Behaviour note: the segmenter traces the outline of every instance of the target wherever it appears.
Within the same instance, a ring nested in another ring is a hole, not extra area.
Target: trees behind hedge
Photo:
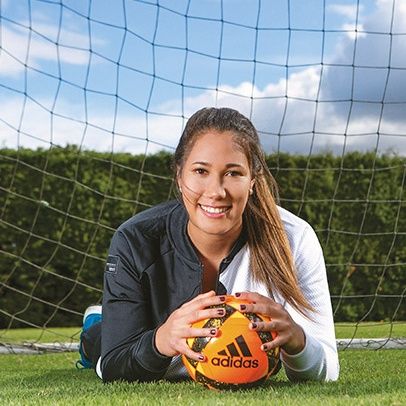
[[[0,328],[11,326],[26,326],[28,322],[40,326],[60,326],[79,325],[83,308],[100,300],[105,258],[113,232],[124,220],[148,207],[174,197],[170,154],[164,152],[147,156],[120,153],[112,154],[80,150],[74,146],[44,150],[0,150]],[[336,321],[347,321],[393,319],[406,319],[406,311],[399,300],[405,289],[406,227],[404,184],[406,167],[404,158],[393,156],[376,156],[371,153],[351,153],[339,158],[327,153],[310,157],[282,154],[267,157],[267,162],[280,186],[281,205],[308,221],[316,230],[324,250]]]

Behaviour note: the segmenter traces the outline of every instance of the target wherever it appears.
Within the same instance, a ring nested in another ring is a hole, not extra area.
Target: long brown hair
[[[177,173],[181,172],[185,161],[199,135],[211,129],[220,132],[231,131],[235,142],[246,155],[250,168],[251,175],[255,182],[253,193],[249,199],[243,215],[248,234],[248,243],[250,250],[250,266],[252,274],[254,280],[264,283],[270,294],[275,290],[290,304],[305,316],[307,310],[315,311],[304,296],[299,286],[288,239],[284,230],[277,206],[279,199],[277,184],[266,163],[257,132],[250,120],[236,110],[228,108],[203,108],[191,116],[185,127],[174,155],[174,164]]]

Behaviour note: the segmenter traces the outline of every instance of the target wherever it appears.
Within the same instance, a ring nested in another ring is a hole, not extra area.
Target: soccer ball
[[[249,303],[231,296],[226,296],[225,303],[215,307],[224,308],[226,312],[225,316],[207,319],[194,323],[192,327],[201,328],[219,328],[218,337],[199,337],[187,339],[187,343],[193,351],[200,352],[207,358],[202,362],[195,361],[183,355],[182,360],[188,372],[192,379],[212,389],[235,389],[252,387],[261,384],[271,375],[275,374],[280,369],[279,348],[265,352],[260,349],[261,344],[272,341],[277,335],[273,332],[258,332],[249,329],[249,322],[270,321],[268,317],[251,313],[240,313],[240,304]]]

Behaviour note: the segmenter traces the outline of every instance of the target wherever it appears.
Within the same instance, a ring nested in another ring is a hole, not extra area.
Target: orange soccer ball
[[[276,333],[264,332],[258,332],[249,329],[249,323],[259,321],[270,321],[268,317],[252,313],[240,313],[240,304],[249,303],[231,296],[227,296],[225,303],[217,307],[226,309],[226,314],[222,317],[206,319],[195,323],[193,326],[197,328],[208,328],[215,327],[219,329],[218,337],[203,337],[189,338],[187,342],[190,348],[205,355],[206,360],[202,362],[192,360],[185,356],[182,357],[183,362],[192,379],[212,389],[232,389],[252,387],[261,384],[270,376],[278,372],[280,365],[279,348],[265,352],[260,349],[261,343],[270,342],[276,337]]]

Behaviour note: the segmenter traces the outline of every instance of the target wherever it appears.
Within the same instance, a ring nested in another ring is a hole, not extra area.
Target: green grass
[[[81,327],[70,327],[62,328],[58,327],[58,328],[41,329],[35,328],[27,328],[3,330],[0,330],[0,342],[13,343],[36,342],[44,343],[53,342],[64,342],[79,341]]]
[[[32,328],[0,330],[0,342],[12,343],[35,342],[60,342],[79,341],[80,327],[72,327],[70,328],[51,328],[44,330]],[[398,322],[394,323],[382,322],[370,322],[366,323],[362,323],[357,326],[353,323],[335,323],[336,335],[337,339],[346,338],[379,338],[394,337],[392,338],[406,337],[406,322]]]
[[[172,383],[166,382],[131,384],[125,383],[103,384],[91,370],[76,370],[74,364],[78,357],[76,353],[71,353],[36,355],[0,355],[0,405],[68,405],[75,404],[98,405],[112,404],[117,405],[237,405],[268,404],[301,405],[405,405],[406,391],[405,379],[406,373],[406,350],[359,351],[348,350],[340,352],[341,375],[339,382],[293,384],[288,381],[283,371],[265,387],[247,391],[231,392],[213,392],[193,382]],[[80,328],[22,329],[0,330],[0,342],[14,343],[33,342],[66,342],[79,340]],[[356,327],[353,323],[336,323],[336,338],[352,338],[406,337],[406,323],[363,323]]]
[[[385,322],[371,322],[361,323],[357,326],[356,324],[352,323],[335,323],[336,339],[347,338],[384,338],[388,337],[397,338],[406,337],[406,322],[404,321],[402,322],[397,322],[393,323]]]
[[[406,397],[406,350],[361,351],[347,350],[340,353],[341,374],[338,382],[291,384],[282,371],[272,382],[263,388],[233,392],[219,392],[211,391],[191,381],[176,383],[163,382],[151,383],[125,383],[103,384],[91,370],[76,370],[74,365],[77,355],[72,353],[37,355],[0,355],[0,405],[7,405],[156,405],[263,405],[268,404],[303,405],[404,405]]]

